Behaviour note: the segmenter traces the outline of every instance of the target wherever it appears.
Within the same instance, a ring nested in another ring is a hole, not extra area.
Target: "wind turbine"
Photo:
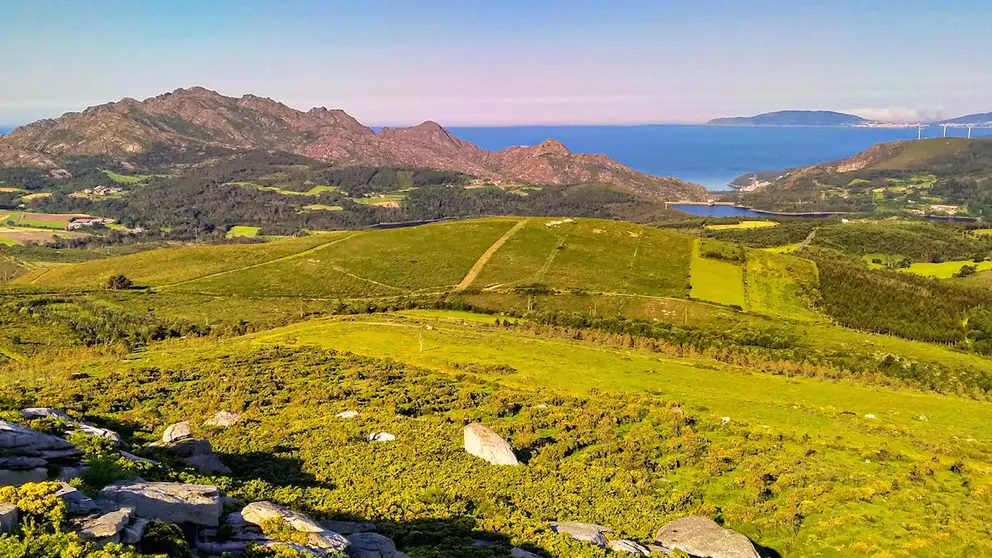
[[[967,125],[968,131],[968,136],[967,134],[968,139],[971,139],[972,135],[972,128],[973,128],[977,125],[975,124],[969,124]]]
[[[947,136],[947,129],[948,125],[947,124],[943,124],[943,137],[946,138]]]
[[[922,124],[918,124],[917,129],[918,127],[918,140],[921,140],[922,138],[922,130],[924,129],[924,125]]]

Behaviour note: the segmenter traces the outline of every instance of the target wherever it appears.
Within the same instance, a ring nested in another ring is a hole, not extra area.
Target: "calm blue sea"
[[[775,170],[844,158],[877,143],[897,140],[916,139],[916,129],[711,127],[696,125],[646,125],[642,126],[571,126],[459,127],[451,128],[452,133],[484,148],[497,150],[516,145],[535,145],[548,138],[555,138],[563,142],[570,150],[579,152],[604,153],[637,170],[655,175],[672,176],[701,184],[712,190],[726,190],[729,182],[743,173],[764,170]],[[924,137],[937,137],[943,132],[940,128],[932,127],[924,130]],[[992,129],[974,129],[973,136],[992,135]],[[963,129],[948,129],[948,135],[963,136],[968,132]]]

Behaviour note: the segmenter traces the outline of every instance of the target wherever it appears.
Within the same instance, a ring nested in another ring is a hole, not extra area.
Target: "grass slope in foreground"
[[[653,351],[620,346],[621,338],[594,343],[532,334],[525,328],[492,326],[488,318],[459,312],[420,312],[312,321],[232,340],[180,340],[122,359],[111,357],[78,361],[68,369],[57,362],[36,363],[19,384],[3,383],[0,401],[22,401],[78,409],[91,417],[133,427],[139,440],[150,441],[167,423],[186,418],[198,423],[221,407],[245,413],[247,425],[206,434],[235,471],[226,491],[239,499],[275,499],[324,517],[350,517],[384,522],[403,550],[415,556],[505,557],[507,548],[472,550],[470,536],[457,536],[452,525],[461,522],[560,557],[606,557],[604,552],[554,536],[543,527],[546,520],[588,521],[613,527],[619,536],[647,540],[664,521],[694,512],[714,517],[785,556],[907,555],[912,556],[983,555],[992,551],[984,526],[992,517],[988,425],[992,412],[987,404],[938,395],[768,375],[700,358],[674,359]],[[505,436],[527,461],[525,467],[492,468],[460,451],[460,427],[469,421],[483,421]],[[393,444],[367,444],[367,432],[389,431],[398,437]],[[354,422],[337,419],[335,413],[355,409],[362,413]],[[427,521],[435,525],[428,539],[414,526]],[[328,347],[391,361],[321,351]]]

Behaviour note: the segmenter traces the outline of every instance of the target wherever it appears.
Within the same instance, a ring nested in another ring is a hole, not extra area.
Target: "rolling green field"
[[[335,211],[339,211],[343,210],[343,207],[334,205],[314,204],[304,206],[304,209],[311,210]]]
[[[129,185],[141,183],[153,177],[152,175],[126,175],[107,170],[103,170],[103,173],[111,180],[119,184]]]
[[[698,240],[693,249],[690,278],[691,296],[696,299],[746,309],[747,305],[744,283],[743,269],[739,263],[700,256]]]
[[[929,263],[927,262],[915,263],[906,268],[898,269],[901,271],[941,279],[947,279],[952,277],[956,274],[966,265],[971,265],[976,266],[977,271],[986,271],[992,269],[992,261],[974,262],[970,260],[960,260],[937,263]]]
[[[413,518],[429,512],[417,506],[395,506],[407,486],[463,494],[469,481],[486,484],[489,494],[501,494],[522,483],[527,487],[505,507],[533,511],[495,521],[487,507],[472,512],[484,525],[526,541],[544,541],[536,533],[517,530],[529,513],[541,520],[566,518],[608,525],[633,538],[646,540],[668,509],[721,515],[727,524],[785,556],[907,555],[912,556],[965,555],[990,548],[981,526],[989,517],[990,440],[986,426],[992,417],[989,404],[933,394],[773,375],[701,358],[674,358],[652,351],[535,335],[523,329],[490,326],[491,317],[453,312],[410,311],[398,314],[313,320],[224,342],[178,340],[122,360],[84,360],[75,366],[102,385],[150,395],[188,389],[182,405],[155,399],[119,414],[91,388],[93,413],[115,413],[116,420],[163,424],[189,416],[209,416],[221,397],[230,406],[243,398],[254,427],[215,435],[215,445],[236,459],[236,475],[255,474],[244,448],[284,444],[281,455],[301,460],[319,483],[334,480],[336,488],[294,488],[292,500],[322,513],[348,512],[358,518]],[[492,471],[457,453],[457,425],[482,415],[502,427],[516,447],[530,447],[526,436],[537,401],[563,415],[534,435],[549,445],[590,419],[600,433],[568,453],[537,452],[528,466],[498,473],[507,483],[491,484]],[[366,400],[355,441],[368,429],[397,433],[397,443],[369,455],[352,439],[327,437],[343,427],[326,419]],[[463,409],[436,416],[454,396],[426,398],[445,380],[400,369],[404,365],[442,372],[465,386],[482,379],[497,400],[475,394]],[[323,365],[321,348],[386,359],[393,374],[373,373],[370,359],[356,375],[314,383],[342,365]],[[677,426],[650,412],[622,427],[608,419],[622,416],[643,396],[657,412],[672,408],[689,422]],[[571,397],[591,398],[578,408],[614,401],[618,406],[598,418],[572,418]],[[408,391],[390,398],[400,408],[358,389],[363,377],[380,391],[410,382]],[[276,401],[259,404],[246,392],[267,384],[258,373],[283,387]],[[615,459],[656,443],[662,444],[655,458],[620,464]],[[591,556],[586,547],[545,548],[552,557]],[[41,391],[46,404],[74,396],[71,388]],[[554,486],[574,491],[575,474],[595,481],[576,498]],[[600,476],[612,467],[628,471],[615,486]],[[357,479],[371,476],[382,489],[368,499],[370,487]],[[272,443],[249,443],[247,436],[262,436],[273,432]],[[380,459],[394,463],[386,475],[374,472]],[[457,499],[432,513],[457,513]],[[433,410],[412,411],[418,401],[433,401]],[[154,383],[180,374],[184,382]],[[456,427],[437,428],[435,421],[454,422]]]
[[[326,233],[306,237],[273,241],[266,244],[221,246],[196,246],[147,251],[136,254],[77,264],[56,266],[38,270],[16,280],[13,285],[28,285],[38,287],[54,287],[74,289],[101,289],[109,277],[118,273],[125,273],[137,284],[143,286],[162,286],[191,280],[231,270],[236,270],[285,257],[303,254],[307,251],[341,238],[339,233]]]
[[[232,226],[226,233],[226,238],[249,237],[253,237],[257,236],[260,230],[260,227],[248,226]]]

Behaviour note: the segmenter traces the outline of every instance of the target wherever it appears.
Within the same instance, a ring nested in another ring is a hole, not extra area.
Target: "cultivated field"
[[[260,230],[260,227],[250,226],[232,226],[226,233],[226,238],[249,237],[253,237],[257,236]]]

